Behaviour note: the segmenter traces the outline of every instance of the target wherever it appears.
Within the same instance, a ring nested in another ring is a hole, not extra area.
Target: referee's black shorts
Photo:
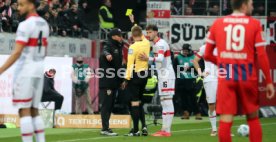
[[[147,71],[143,71],[136,73],[134,71],[133,75],[133,79],[132,77],[128,83],[128,85],[126,91],[127,95],[130,95],[130,100],[131,102],[138,101],[142,101],[142,99],[145,89],[147,82],[148,76],[148,72]],[[140,76],[137,75],[139,74]]]

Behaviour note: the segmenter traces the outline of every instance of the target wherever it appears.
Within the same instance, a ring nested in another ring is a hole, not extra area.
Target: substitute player
[[[160,97],[161,103],[163,109],[163,113],[162,117],[163,119],[163,123],[162,130],[155,133],[153,136],[161,137],[163,136],[167,137],[171,136],[171,125],[173,120],[174,114],[174,107],[172,99],[174,94],[175,89],[175,73],[173,69],[171,58],[171,52],[169,46],[166,41],[158,37],[158,30],[157,26],[153,25],[150,25],[146,27],[147,36],[149,37],[150,41],[154,42],[153,49],[157,55],[156,57],[148,57],[148,55],[143,54],[139,55],[141,60],[151,61],[155,62],[157,71],[158,73],[158,89]]]
[[[44,58],[46,54],[47,41],[49,34],[49,27],[47,23],[43,18],[39,17],[36,11],[36,0],[18,0],[18,9],[21,16],[26,16],[26,19],[19,24],[16,35],[16,40],[15,49],[7,60],[0,69],[0,75],[4,72],[18,60],[14,75],[13,98],[13,102],[14,106],[18,107],[19,111],[22,140],[24,142],[33,142],[33,133],[35,133],[37,142],[45,142],[44,123],[42,119],[39,115],[38,108],[41,101],[43,87],[44,67]]]
[[[226,77],[219,74],[218,83],[218,87],[217,106],[216,111],[221,117],[219,129],[219,142],[231,142],[230,130],[232,125],[233,118],[235,114],[246,114],[250,132],[249,138],[251,142],[262,142],[262,131],[258,115],[259,104],[257,66],[256,62],[258,62],[258,66],[262,69],[266,80],[267,88],[267,98],[271,100],[274,96],[274,90],[270,73],[270,67],[267,55],[265,49],[266,42],[262,36],[262,30],[261,23],[257,20],[251,17],[250,16],[253,10],[253,4],[252,0],[232,0],[231,2],[233,10],[233,14],[216,20],[212,26],[206,40],[207,44],[206,43],[205,59],[214,63],[217,64],[220,69],[226,71]],[[218,53],[217,57],[213,54],[215,47],[217,47]]]
[[[203,83],[204,81],[204,86],[206,94],[206,99],[208,103],[209,109],[208,113],[210,122],[211,123],[212,131],[210,135],[212,136],[216,136],[217,134],[216,119],[215,102],[216,104],[217,86],[218,82],[217,73],[217,66],[214,64],[210,62],[206,61],[204,61],[205,67],[203,74],[199,65],[200,58],[201,59],[204,55],[204,54],[206,46],[204,45],[200,47],[199,52],[197,52],[196,56],[193,62],[194,62],[194,66],[199,75],[200,75],[204,78]],[[214,52],[214,56],[217,56],[217,49],[215,48]]]

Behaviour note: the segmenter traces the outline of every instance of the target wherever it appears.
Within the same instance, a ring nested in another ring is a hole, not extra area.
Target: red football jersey
[[[217,64],[219,68],[222,68],[228,72],[223,78],[220,74],[220,79],[226,80],[243,81],[257,81],[256,58],[265,58],[267,59],[262,59],[262,63],[261,68],[262,68],[268,83],[271,82],[269,71],[269,65],[265,50],[266,43],[262,35],[262,27],[260,21],[249,16],[242,14],[231,14],[233,15],[226,16],[222,18],[217,19],[211,27],[206,39],[206,44],[205,59],[213,62]],[[213,56],[212,51],[216,46],[218,51],[218,56],[216,57]]]

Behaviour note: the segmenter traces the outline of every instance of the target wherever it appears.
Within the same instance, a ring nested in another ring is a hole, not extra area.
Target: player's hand
[[[136,22],[134,20],[134,16],[135,15],[131,14],[130,13],[129,18],[132,24],[133,23]]]
[[[138,58],[143,61],[148,61],[149,60],[148,56],[144,53],[140,54]]]
[[[205,78],[210,74],[209,72],[205,72],[201,75]]]
[[[127,81],[124,81],[121,85],[121,89],[124,90],[127,86],[128,82],[127,84]]]
[[[112,59],[112,55],[107,55],[106,58],[109,62],[112,61],[113,57]]]
[[[275,95],[275,92],[274,87],[272,83],[268,84],[267,83],[266,90],[266,96],[268,99],[272,99]]]

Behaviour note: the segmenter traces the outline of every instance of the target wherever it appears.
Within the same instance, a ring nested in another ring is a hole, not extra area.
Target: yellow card
[[[128,16],[132,14],[133,9],[127,9],[126,14],[126,16]]]

